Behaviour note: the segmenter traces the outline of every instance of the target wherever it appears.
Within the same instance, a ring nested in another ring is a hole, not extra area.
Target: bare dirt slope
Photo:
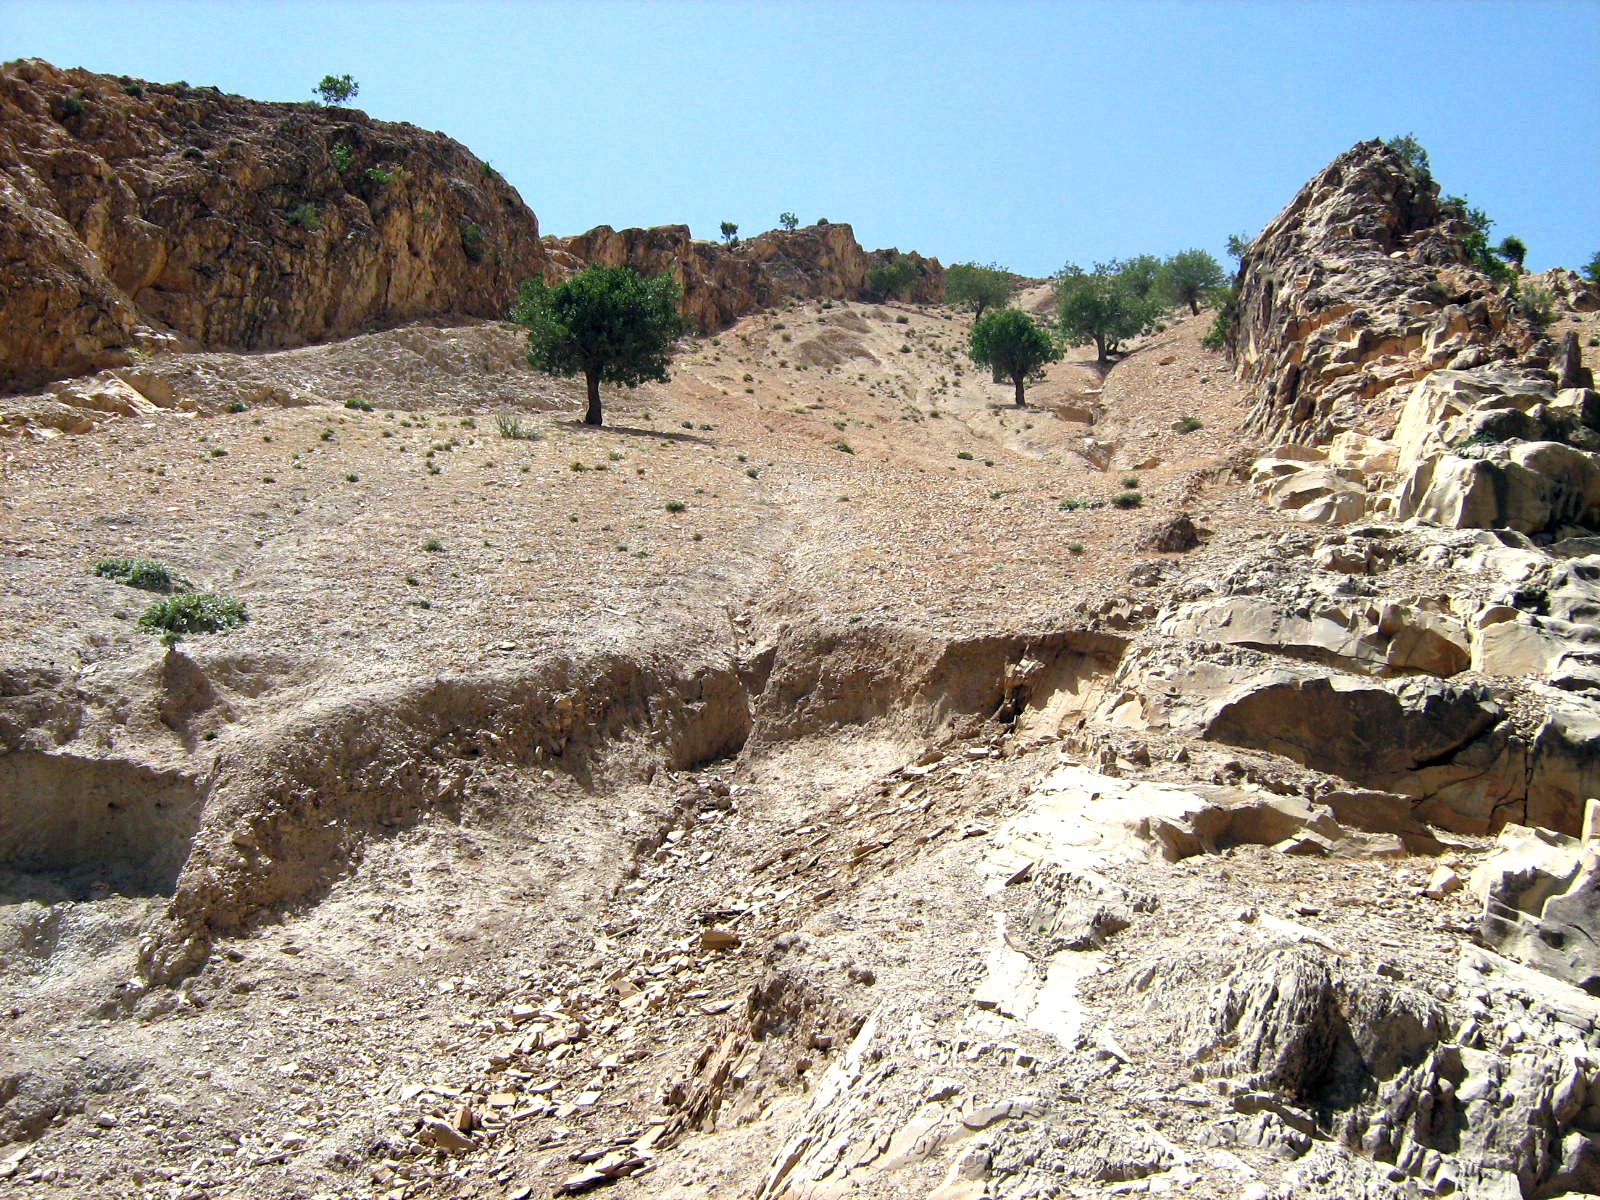
[[[1317,533],[1249,496],[1239,476],[1247,402],[1189,318],[1150,336],[1107,375],[1079,355],[1052,367],[1023,410],[961,355],[968,320],[949,310],[818,301],[758,315],[683,349],[671,383],[609,398],[605,429],[577,425],[578,390],[530,375],[506,326],[412,327],[288,353],[161,356],[139,368],[165,402],[94,415],[91,396],[11,398],[0,456],[0,790],[9,797],[0,916],[0,1171],[18,1196],[521,1197],[606,1187],[640,1196],[1325,1195],[1398,1196],[1417,1179],[1479,1186],[1404,1105],[1452,1103],[1413,1078],[1462,1004],[1528,1043],[1589,1017],[1582,992],[1524,1006],[1456,975],[1472,904],[1449,887],[1422,894],[1441,861],[1465,874],[1485,839],[1416,822],[1407,799],[1330,778],[1269,750],[1161,732],[1149,713],[1182,693],[1138,672],[1266,661],[1259,649],[1168,637],[1157,613],[1292,554],[1307,564]],[[134,623],[149,596],[90,574],[99,557],[144,554],[248,605],[247,624],[166,652]],[[1547,1113],[1526,1118],[1532,1196],[1553,1194],[1587,1168]],[[1365,1053],[1327,1072],[1252,989],[1258,979],[1311,1014],[1317,1038]],[[1468,567],[1415,557],[1397,571],[1408,596],[1473,590]],[[1427,685],[1426,672],[1335,657],[1341,686]],[[1146,537],[1182,512],[1199,528],[1186,553],[1146,548]],[[1509,1132],[1471,1160],[1514,1179]]]

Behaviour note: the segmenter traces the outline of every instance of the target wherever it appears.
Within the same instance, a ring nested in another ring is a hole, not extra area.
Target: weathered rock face
[[[1436,368],[1515,360],[1528,355],[1536,340],[1532,327],[1484,275],[1472,268],[1462,245],[1465,223],[1439,204],[1437,184],[1417,178],[1381,141],[1360,143],[1321,171],[1253,241],[1241,263],[1239,315],[1232,339],[1238,371],[1257,394],[1250,424],[1258,432],[1316,442],[1346,428],[1386,435],[1397,411],[1396,394]]]
[[[129,360],[126,348],[157,345],[175,336],[209,346],[251,349],[290,346],[435,314],[501,316],[521,279],[541,274],[546,262],[535,218],[510,186],[454,140],[407,125],[379,122],[350,109],[258,102],[181,84],[158,85],[24,60],[0,68],[0,388],[12,389]]]
[[[771,230],[732,247],[694,239],[686,225],[616,230],[606,225],[569,238],[546,238],[549,278],[563,277],[587,265],[629,266],[644,274],[670,273],[683,287],[682,313],[687,321],[702,335],[724,328],[743,315],[793,299],[861,299],[868,293],[867,274],[872,266],[899,253],[893,250],[863,251],[848,224],[827,224],[789,231]],[[912,252],[905,255],[920,273],[907,298],[917,302],[930,302],[942,294],[943,268],[937,261]]]

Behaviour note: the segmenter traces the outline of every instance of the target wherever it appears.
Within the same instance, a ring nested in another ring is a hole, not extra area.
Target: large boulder
[[[1595,995],[1600,995],[1600,842],[1586,842],[1545,829],[1508,825],[1501,831],[1495,849],[1473,873],[1472,888],[1484,905],[1481,929],[1484,942],[1501,953],[1567,981]]]
[[[1543,441],[1479,448],[1478,454],[1444,453],[1419,461],[1396,498],[1396,516],[1451,528],[1504,528],[1530,535],[1560,535],[1571,526],[1586,529],[1600,528],[1600,455],[1560,443]]]

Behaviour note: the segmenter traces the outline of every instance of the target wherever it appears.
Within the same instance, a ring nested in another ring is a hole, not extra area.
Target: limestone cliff
[[[874,264],[900,253],[894,250],[866,251],[859,245],[849,224],[824,223],[790,231],[773,229],[732,247],[694,239],[686,225],[618,230],[603,225],[574,237],[545,239],[551,277],[561,277],[588,264],[632,267],[646,274],[669,273],[683,286],[683,315],[700,334],[724,328],[741,316],[792,299],[859,299],[868,295],[867,273]],[[915,266],[919,275],[907,298],[917,302],[931,302],[942,293],[943,269],[939,262],[912,252],[905,255]]]
[[[0,67],[0,391],[127,361],[126,349],[182,338],[208,347],[267,348],[300,344],[434,314],[501,316],[519,280],[542,272],[545,260],[536,219],[509,185],[458,142],[410,125],[376,121],[353,109],[259,102],[181,83],[159,85],[25,60]]]
[[[1358,143],[1323,169],[1253,241],[1240,264],[1238,312],[1231,339],[1239,374],[1256,395],[1249,425],[1259,433],[1315,441],[1345,430],[1387,436],[1406,388],[1438,367],[1473,367],[1525,358],[1536,344],[1536,333],[1510,297],[1471,264],[1462,240],[1470,227],[1439,198],[1437,184],[1413,171],[1381,141]]]

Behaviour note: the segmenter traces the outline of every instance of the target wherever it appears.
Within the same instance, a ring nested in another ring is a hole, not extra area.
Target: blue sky
[[[773,226],[780,211],[853,223],[864,245],[916,249],[952,261],[979,259],[1040,276],[1072,262],[1204,246],[1220,256],[1228,232],[1254,233],[1326,162],[1359,139],[1413,131],[1430,152],[1435,175],[1530,245],[1529,267],[1582,264],[1600,244],[1600,2],[1228,3],[744,3],[176,3],[0,0],[0,60],[26,56],[166,82],[181,79],[263,99],[305,99],[322,74],[350,72],[362,85],[356,104],[376,116],[446,131],[492,162],[521,192],[547,233],[680,222],[709,238],[726,218],[747,234]]]

